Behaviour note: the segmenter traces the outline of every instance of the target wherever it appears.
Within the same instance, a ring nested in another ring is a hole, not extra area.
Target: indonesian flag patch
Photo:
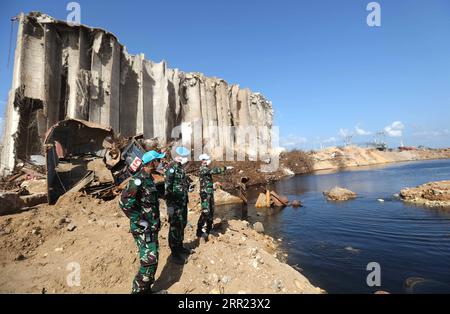
[[[135,158],[131,164],[130,167],[129,167],[132,172],[136,172],[137,170],[141,165],[142,164],[142,160],[140,158],[136,157]]]

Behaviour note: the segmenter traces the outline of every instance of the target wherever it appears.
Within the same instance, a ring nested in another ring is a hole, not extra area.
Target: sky
[[[261,93],[273,103],[275,118],[274,124],[279,126],[281,144],[287,148],[317,149],[321,146],[342,145],[344,138],[351,136],[354,143],[363,145],[374,140],[378,132],[384,132],[390,146],[408,145],[450,148],[450,0],[394,0],[377,1],[380,6],[380,26],[370,27],[367,22],[369,0],[288,0],[166,1],[79,1],[81,12],[81,23],[106,29],[115,34],[131,54],[144,53],[147,58],[155,61],[166,60],[169,66],[217,77]],[[12,79],[13,57],[17,27],[13,27],[12,46],[10,46],[11,18],[20,12],[41,11],[59,19],[65,19],[70,12],[65,9],[69,1],[17,0],[0,2],[0,113],[2,117]]]

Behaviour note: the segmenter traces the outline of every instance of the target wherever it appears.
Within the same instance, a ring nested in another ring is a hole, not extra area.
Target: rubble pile
[[[61,196],[68,194],[72,195],[81,192],[102,199],[110,199],[115,197],[123,188],[127,181],[140,165],[142,156],[146,150],[160,149],[158,139],[144,139],[142,135],[126,138],[114,134],[113,130],[91,122],[75,119],[67,119],[57,123],[48,130],[44,142],[45,156],[36,155],[40,161],[40,165],[19,163],[11,175],[1,178],[0,195],[2,202],[0,214],[11,213],[23,208],[27,208],[44,203],[55,204]],[[155,180],[159,186],[163,181],[162,175],[154,174]]]
[[[415,204],[428,206],[431,207],[450,208],[450,181],[441,181],[439,182],[432,182],[413,188],[406,188],[401,190],[400,195],[401,199],[406,202]]]
[[[35,206],[47,202],[46,176],[41,167],[28,164],[20,163],[15,173],[9,176],[0,178],[0,215],[9,214],[14,213],[23,209]]]

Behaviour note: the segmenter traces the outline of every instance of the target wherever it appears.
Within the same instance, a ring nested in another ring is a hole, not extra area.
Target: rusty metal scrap
[[[44,144],[46,148],[48,199],[49,204],[54,204],[64,193],[81,191],[96,197],[106,199],[115,197],[124,187],[129,178],[134,172],[131,166],[136,159],[141,159],[146,150],[142,147],[159,148],[158,139],[144,139],[142,135],[127,138],[116,136],[111,128],[106,128],[98,124],[78,119],[67,119],[57,123],[48,130]],[[165,180],[162,176],[154,174],[156,184],[160,184]]]

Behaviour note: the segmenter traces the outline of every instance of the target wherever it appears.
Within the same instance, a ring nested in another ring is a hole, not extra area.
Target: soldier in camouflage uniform
[[[170,227],[168,237],[169,243],[172,253],[172,260],[177,264],[186,264],[186,259],[185,254],[190,254],[190,250],[184,247],[183,248],[184,230],[187,224],[188,204],[189,179],[185,172],[183,165],[187,163],[187,156],[189,156],[190,152],[189,150],[183,147],[177,147],[175,151],[175,155],[174,159],[167,167],[165,174],[165,194]]]
[[[229,169],[233,169],[233,167],[209,168],[209,165],[211,161],[210,157],[206,154],[199,155],[199,159],[202,163],[200,169],[199,179],[200,181],[200,187],[201,207],[202,211],[198,221],[196,233],[197,237],[207,241],[212,228],[214,211],[214,191],[212,175],[225,173],[225,171]]]
[[[159,158],[163,158],[165,154],[160,154],[155,151],[151,151],[144,154],[141,167],[133,176],[122,193],[119,204],[123,211],[130,220],[130,230],[138,247],[140,260],[140,268],[133,281],[132,288],[132,293],[137,294],[151,293],[151,286],[154,281],[157,268],[159,251],[158,234],[160,227],[160,217],[158,196],[156,187],[151,174],[157,167]]]

